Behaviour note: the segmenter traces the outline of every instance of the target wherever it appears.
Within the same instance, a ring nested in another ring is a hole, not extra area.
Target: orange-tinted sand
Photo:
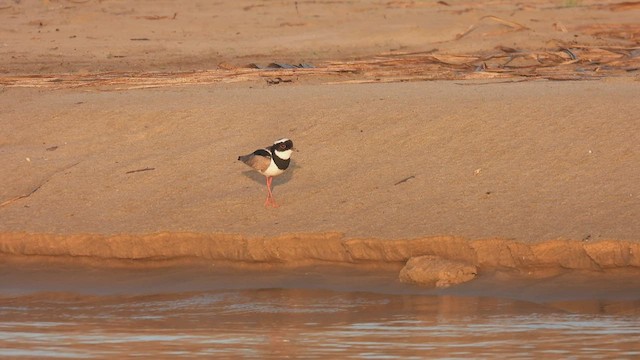
[[[189,2],[87,2],[62,1],[0,2],[2,49],[0,53],[0,168],[0,251],[12,255],[62,255],[127,259],[191,257],[245,261],[307,262],[312,261],[366,262],[375,261],[403,262],[413,256],[433,254],[478,265],[481,271],[496,268],[561,268],[598,270],[640,266],[640,178],[638,145],[640,44],[637,3],[564,2],[536,1],[525,5],[508,2],[302,2]],[[263,209],[264,179],[234,159],[284,136],[292,138],[297,148],[292,169],[273,182],[280,209]],[[276,70],[247,68],[248,63],[264,66],[272,62],[315,65],[310,69]]]

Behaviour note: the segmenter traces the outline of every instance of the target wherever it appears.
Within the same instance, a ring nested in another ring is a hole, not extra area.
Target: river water
[[[97,267],[93,266],[6,262],[0,268],[0,358],[19,358],[300,358],[414,359],[433,358],[640,358],[640,296],[636,282],[620,276],[606,280],[599,274],[556,275],[524,282],[498,275],[485,276],[471,283],[454,288],[434,290],[399,283],[392,268],[317,266],[297,268],[258,266],[241,268],[205,266]]]

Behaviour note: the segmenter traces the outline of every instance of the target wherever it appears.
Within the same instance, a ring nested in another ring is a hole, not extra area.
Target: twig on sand
[[[405,178],[395,183],[394,186],[404,183],[411,179],[414,179],[415,177],[415,175],[411,175],[411,176]]]
[[[156,169],[155,168],[151,168],[147,167],[145,168],[139,169],[128,171],[124,174],[138,173],[137,172],[151,171]]]
[[[571,60],[576,60],[578,59],[576,55],[568,48],[561,48],[561,52],[562,51],[566,53],[570,56]]]

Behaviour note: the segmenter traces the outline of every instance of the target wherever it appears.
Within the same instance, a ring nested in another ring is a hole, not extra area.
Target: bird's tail
[[[247,164],[250,159],[252,156],[252,154],[248,154],[248,155],[239,156],[238,159],[238,160],[243,162],[243,163]]]

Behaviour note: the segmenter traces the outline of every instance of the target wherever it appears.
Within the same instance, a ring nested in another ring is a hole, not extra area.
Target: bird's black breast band
[[[286,160],[279,158],[275,153],[274,151],[273,158],[274,162],[276,165],[280,170],[284,170],[287,169],[290,163],[290,159],[286,159]]]

